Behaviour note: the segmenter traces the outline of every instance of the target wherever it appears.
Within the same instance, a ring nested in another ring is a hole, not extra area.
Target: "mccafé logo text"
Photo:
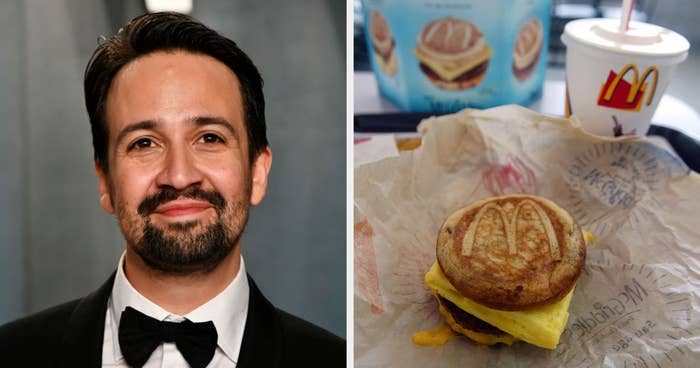
[[[634,64],[627,64],[617,73],[611,70],[605,83],[601,85],[597,105],[624,110],[639,111],[646,94],[646,105],[650,105],[656,90],[658,79],[658,70],[655,66],[651,66],[645,70],[640,79],[638,67]],[[623,78],[631,71],[633,79],[631,83]],[[648,88],[647,78],[653,76],[651,88]]]

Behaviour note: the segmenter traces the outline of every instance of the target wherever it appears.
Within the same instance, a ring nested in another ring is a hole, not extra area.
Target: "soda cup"
[[[651,123],[652,116],[674,73],[676,66],[687,58],[689,43],[686,38],[675,32],[656,25],[639,22],[629,22],[629,30],[620,30],[620,22],[615,19],[592,18],[575,20],[567,23],[561,38],[566,47],[566,116],[574,115],[579,119],[583,128],[591,133],[604,136],[645,135]]]

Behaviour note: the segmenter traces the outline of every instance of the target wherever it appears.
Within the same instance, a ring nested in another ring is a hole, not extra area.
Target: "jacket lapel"
[[[107,308],[107,304],[112,288],[116,271],[111,276],[99,289],[82,299],[74,310],[67,325],[66,331],[61,342],[61,350],[63,354],[59,359],[58,367],[100,367],[101,363],[104,331],[105,317]]]
[[[280,366],[283,345],[281,341],[282,337],[279,318],[276,310],[272,304],[264,297],[250,276],[248,275],[250,293],[248,310],[241,349],[237,364],[237,368],[259,367],[275,367]]]

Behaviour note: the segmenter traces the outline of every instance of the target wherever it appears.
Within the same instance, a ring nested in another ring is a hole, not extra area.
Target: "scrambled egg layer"
[[[573,293],[573,289],[561,300],[551,305],[522,311],[506,311],[493,309],[479,304],[461,295],[449,282],[436,262],[425,276],[425,282],[432,290],[453,303],[465,311],[509,334],[517,339],[525,341],[534,345],[554,350],[566,325],[569,313],[568,309]]]

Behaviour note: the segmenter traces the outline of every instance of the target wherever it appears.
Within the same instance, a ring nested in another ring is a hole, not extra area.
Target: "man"
[[[241,253],[241,236],[247,220],[249,207],[263,201],[272,155],[266,139],[262,80],[255,66],[236,44],[187,16],[171,13],[156,13],[135,18],[115,36],[103,42],[94,53],[85,73],[85,98],[92,131],[101,207],[115,216],[127,244],[115,273],[101,288],[84,298],[72,301],[0,327],[1,366],[16,367],[208,367],[345,366],[345,342],[330,333],[271,306],[247,275]]]

